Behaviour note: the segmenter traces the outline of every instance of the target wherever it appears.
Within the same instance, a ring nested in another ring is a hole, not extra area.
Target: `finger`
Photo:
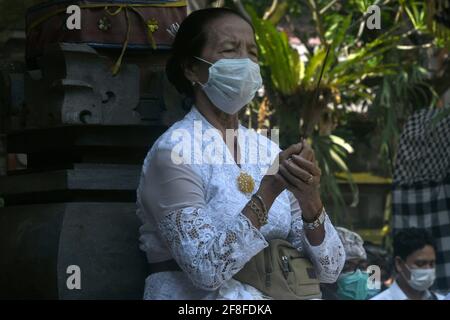
[[[279,172],[285,179],[290,185],[292,187],[299,189],[301,188],[301,186],[305,185],[305,182],[291,174],[288,170],[284,165],[281,165],[279,169]]]
[[[278,172],[275,176],[278,181],[286,188],[289,188],[290,187],[290,183]]]
[[[292,158],[294,163],[314,176],[319,176],[321,175],[321,171],[320,168],[315,165],[314,162],[309,161],[300,156],[294,155]]]
[[[294,154],[299,154],[302,152],[304,145],[303,147],[303,142],[299,142],[299,143],[291,145],[285,150],[280,153],[280,162],[282,162]]]
[[[317,166],[316,161],[309,161],[300,156],[293,156],[292,159],[294,163],[302,169],[306,171],[314,176],[320,176],[321,174],[321,169]]]
[[[311,161],[315,160],[315,154],[311,146],[305,141],[303,150],[302,151],[300,154],[300,156],[301,156],[309,161]]]
[[[305,182],[311,179],[312,174],[302,168],[301,168],[293,161],[286,160],[284,163],[284,165],[288,170],[290,173],[304,182]]]

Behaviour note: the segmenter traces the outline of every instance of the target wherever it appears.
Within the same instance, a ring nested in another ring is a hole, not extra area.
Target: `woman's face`
[[[207,27],[207,41],[201,53],[200,58],[213,63],[223,58],[248,58],[255,62],[258,62],[258,55],[254,32],[252,28],[246,21],[239,17],[234,15],[227,15],[211,22]],[[191,71],[186,74],[191,81],[206,83],[208,79],[210,65],[200,61],[193,64]]]

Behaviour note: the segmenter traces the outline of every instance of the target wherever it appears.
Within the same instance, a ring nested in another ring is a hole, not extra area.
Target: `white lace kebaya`
[[[194,106],[183,120],[176,123],[157,140],[146,156],[137,193],[137,214],[142,221],[140,248],[146,253],[149,264],[174,259],[183,271],[170,271],[151,274],[146,280],[144,299],[261,299],[266,298],[256,289],[232,278],[251,258],[268,245],[267,240],[278,238],[287,239],[299,250],[306,253],[312,261],[321,282],[330,283],[335,282],[345,262],[345,255],[342,244],[328,216],[325,221],[325,238],[319,246],[312,246],[305,236],[299,203],[290,192],[284,191],[279,195],[270,209],[268,223],[259,230],[241,213],[251,196],[239,191],[236,180],[241,171],[251,175],[255,182],[255,192],[258,188],[267,166],[280,152],[278,145],[261,135],[252,133],[241,125],[239,129],[246,138],[240,145],[241,157],[241,168],[237,165],[222,138],[205,144],[203,135],[194,134],[194,123],[201,122],[201,133],[213,127]],[[181,145],[179,132],[189,133],[193,140],[189,147],[193,154],[200,152],[200,162],[174,164],[172,151]],[[251,147],[262,144],[270,145],[269,163],[262,161],[245,161],[249,159],[262,159],[259,154],[261,150]],[[194,145],[202,147],[195,151]],[[220,155],[224,157],[225,161],[219,160]]]

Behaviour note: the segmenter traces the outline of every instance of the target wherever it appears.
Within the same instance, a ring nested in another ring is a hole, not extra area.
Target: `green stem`
[[[322,44],[326,44],[325,35],[325,31],[322,22],[320,18],[320,13],[319,9],[315,0],[308,0],[307,3],[312,13],[314,22],[315,22],[318,35],[322,43]]]

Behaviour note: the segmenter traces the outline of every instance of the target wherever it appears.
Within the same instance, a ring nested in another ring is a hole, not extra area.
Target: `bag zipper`
[[[284,277],[287,279],[290,271],[288,257],[285,255],[284,254],[281,258],[282,262],[282,269]]]

